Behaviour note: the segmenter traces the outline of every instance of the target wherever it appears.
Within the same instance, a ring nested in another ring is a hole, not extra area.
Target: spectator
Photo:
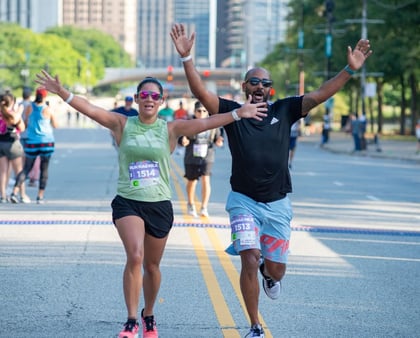
[[[353,152],[357,152],[362,150],[361,145],[361,141],[360,134],[361,130],[360,121],[357,116],[356,114],[352,113],[350,116],[350,121],[351,131],[354,143],[354,147]]]
[[[294,156],[297,144],[297,141],[300,134],[300,128],[301,120],[299,120],[292,124],[290,132],[289,152],[289,162],[288,160],[289,169],[292,169],[292,163]]]
[[[325,144],[329,142],[329,135],[331,127],[331,119],[328,108],[323,117],[322,133],[321,142],[321,147],[325,145]]]
[[[113,112],[116,112],[122,114],[126,116],[136,116],[138,115],[138,111],[132,107],[133,103],[133,97],[131,96],[127,96],[126,95],[124,103],[125,102],[124,106],[122,106],[112,109]]]
[[[170,122],[174,120],[174,111],[170,106],[169,108],[169,104],[167,100],[165,100],[165,104],[164,108],[160,109],[158,113],[158,117],[168,122]]]
[[[183,107],[183,103],[181,100],[179,103],[179,107],[174,113],[174,118],[177,119],[188,119],[188,112]]]
[[[365,136],[365,135],[367,128],[367,119],[365,114],[361,114],[359,118],[359,129],[360,145],[360,149],[362,150],[366,150],[367,148],[367,142]]]

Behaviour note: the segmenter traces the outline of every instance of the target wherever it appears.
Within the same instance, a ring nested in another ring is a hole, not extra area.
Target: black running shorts
[[[189,180],[197,180],[202,176],[210,176],[211,174],[212,169],[213,165],[213,162],[205,162],[199,165],[191,164],[185,164],[185,173],[184,177],[188,179]]]
[[[148,202],[144,202],[127,199],[117,195],[111,203],[112,211],[112,218],[115,225],[115,220],[116,220],[126,216],[137,216],[143,219],[146,233],[157,238],[162,238],[168,235],[169,232],[172,227],[174,219],[173,207],[171,201]]]

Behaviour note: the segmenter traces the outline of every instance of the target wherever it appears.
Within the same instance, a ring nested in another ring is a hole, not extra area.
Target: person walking
[[[279,99],[273,102],[269,101],[273,82],[268,71],[263,68],[251,68],[246,73],[241,87],[246,97],[251,97],[252,103],[267,103],[267,117],[261,121],[242,120],[224,127],[227,134],[229,148],[232,156],[231,189],[226,204],[226,209],[229,214],[232,232],[231,237],[233,241],[226,251],[231,254],[239,254],[241,259],[240,286],[245,305],[251,322],[251,327],[247,337],[264,337],[264,331],[260,321],[258,312],[259,294],[258,271],[262,274],[262,286],[267,296],[272,299],[277,299],[280,294],[280,282],[285,274],[291,230],[292,209],[288,195],[292,190],[290,174],[288,164],[290,129],[292,124],[308,114],[310,110],[328,99],[341,89],[371,54],[369,41],[361,38],[354,49],[349,46],[347,50],[347,65],[334,77],[325,82],[319,89],[300,96]],[[191,53],[195,38],[194,32],[188,37],[183,24],[174,24],[171,30],[170,35],[177,51],[180,55],[190,88],[193,94],[208,110],[210,114],[222,113],[240,107],[238,102],[222,98],[207,90],[201,76],[194,66]]]
[[[144,305],[140,315],[142,326],[143,338],[154,338],[159,336],[154,315],[154,308],[161,281],[160,263],[174,218],[171,196],[170,177],[170,156],[176,146],[178,138],[183,135],[192,135],[227,124],[234,124],[236,115],[261,120],[265,115],[266,109],[260,104],[250,104],[249,101],[234,113],[228,114],[221,114],[204,119],[165,121],[158,118],[158,109],[164,102],[162,85],[156,78],[147,77],[138,84],[134,99],[139,108],[139,116],[127,117],[121,114],[115,114],[92,104],[84,98],[74,95],[62,86],[58,76],[53,77],[44,70],[36,77],[36,82],[50,92],[56,94],[73,107],[89,118],[112,131],[118,144],[119,174],[116,195],[111,203],[113,221],[126,252],[126,261],[123,276],[123,289],[127,312],[127,319],[118,337],[123,338],[137,337],[139,329],[138,316],[139,296],[143,287]]]
[[[15,102],[15,98],[12,93],[7,92],[0,95],[0,203],[7,203],[7,186],[10,174],[10,166],[13,170],[16,177],[23,167],[23,155],[24,153],[22,145],[20,141],[20,133],[25,130],[25,123],[23,122],[19,113],[14,111]],[[29,203],[30,199],[26,194],[24,183],[21,187],[20,198],[16,197],[17,202]]]
[[[289,158],[288,163],[289,169],[292,169],[292,165],[296,149],[297,143],[298,138],[300,133],[300,120],[299,120],[292,124],[290,131],[289,150]]]
[[[27,107],[25,111],[27,131],[27,139],[24,146],[25,156],[25,161],[23,170],[17,176],[10,199],[12,203],[18,203],[17,192],[23,185],[34,165],[37,157],[40,156],[40,174],[38,187],[38,191],[36,199],[37,204],[43,204],[45,191],[47,185],[49,165],[51,157],[55,149],[55,141],[53,129],[57,127],[57,120],[52,110],[47,103],[46,99],[48,92],[42,88],[37,88],[35,99],[31,105]]]
[[[329,135],[331,128],[331,117],[329,111],[329,109],[328,108],[323,117],[322,131],[321,140],[321,147],[322,147],[329,142]]]
[[[359,121],[359,127],[360,133],[359,131],[360,142],[360,146],[361,150],[367,150],[366,132],[367,128],[367,120],[366,115],[362,113],[359,117],[358,119]]]
[[[210,177],[215,158],[215,146],[222,147],[223,141],[220,128],[208,130],[191,136],[184,136],[179,139],[179,144],[185,147],[184,161],[185,177],[187,179],[186,188],[188,202],[187,206],[188,214],[194,217],[198,217],[195,205],[195,193],[198,179],[201,179],[201,204],[200,215],[204,217],[209,217],[208,208],[208,204],[211,193],[211,186]],[[194,118],[199,119],[208,118],[208,113],[204,106],[198,100],[194,106]]]
[[[353,139],[354,147],[353,152],[357,152],[362,150],[361,139],[361,130],[360,121],[357,116],[356,114],[352,113],[350,115],[350,128]]]

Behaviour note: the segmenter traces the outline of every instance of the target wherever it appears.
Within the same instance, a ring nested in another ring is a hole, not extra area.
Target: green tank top
[[[147,202],[157,202],[171,199],[170,176],[170,169],[169,165],[170,157],[170,150],[168,133],[166,120],[158,119],[152,124],[144,124],[140,122],[138,116],[128,117],[124,128],[119,148],[119,176],[117,188],[118,195],[128,199]]]

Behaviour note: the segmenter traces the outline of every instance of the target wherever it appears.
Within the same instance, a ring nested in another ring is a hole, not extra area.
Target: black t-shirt
[[[227,133],[229,146],[232,157],[232,171],[230,181],[232,190],[246,195],[258,202],[270,202],[284,198],[286,194],[292,191],[292,187],[288,164],[290,131],[291,125],[302,117],[302,95],[278,100],[268,106],[267,116],[261,122],[254,119],[242,119],[224,127]],[[229,112],[242,105],[234,101],[219,98],[219,113]]]
[[[214,144],[217,139],[221,135],[220,128],[211,130],[207,130],[200,133],[186,138],[190,141],[185,150],[184,160],[184,164],[193,165],[201,165],[205,163],[210,163],[215,161],[215,155]],[[178,140],[181,141],[182,137]]]

